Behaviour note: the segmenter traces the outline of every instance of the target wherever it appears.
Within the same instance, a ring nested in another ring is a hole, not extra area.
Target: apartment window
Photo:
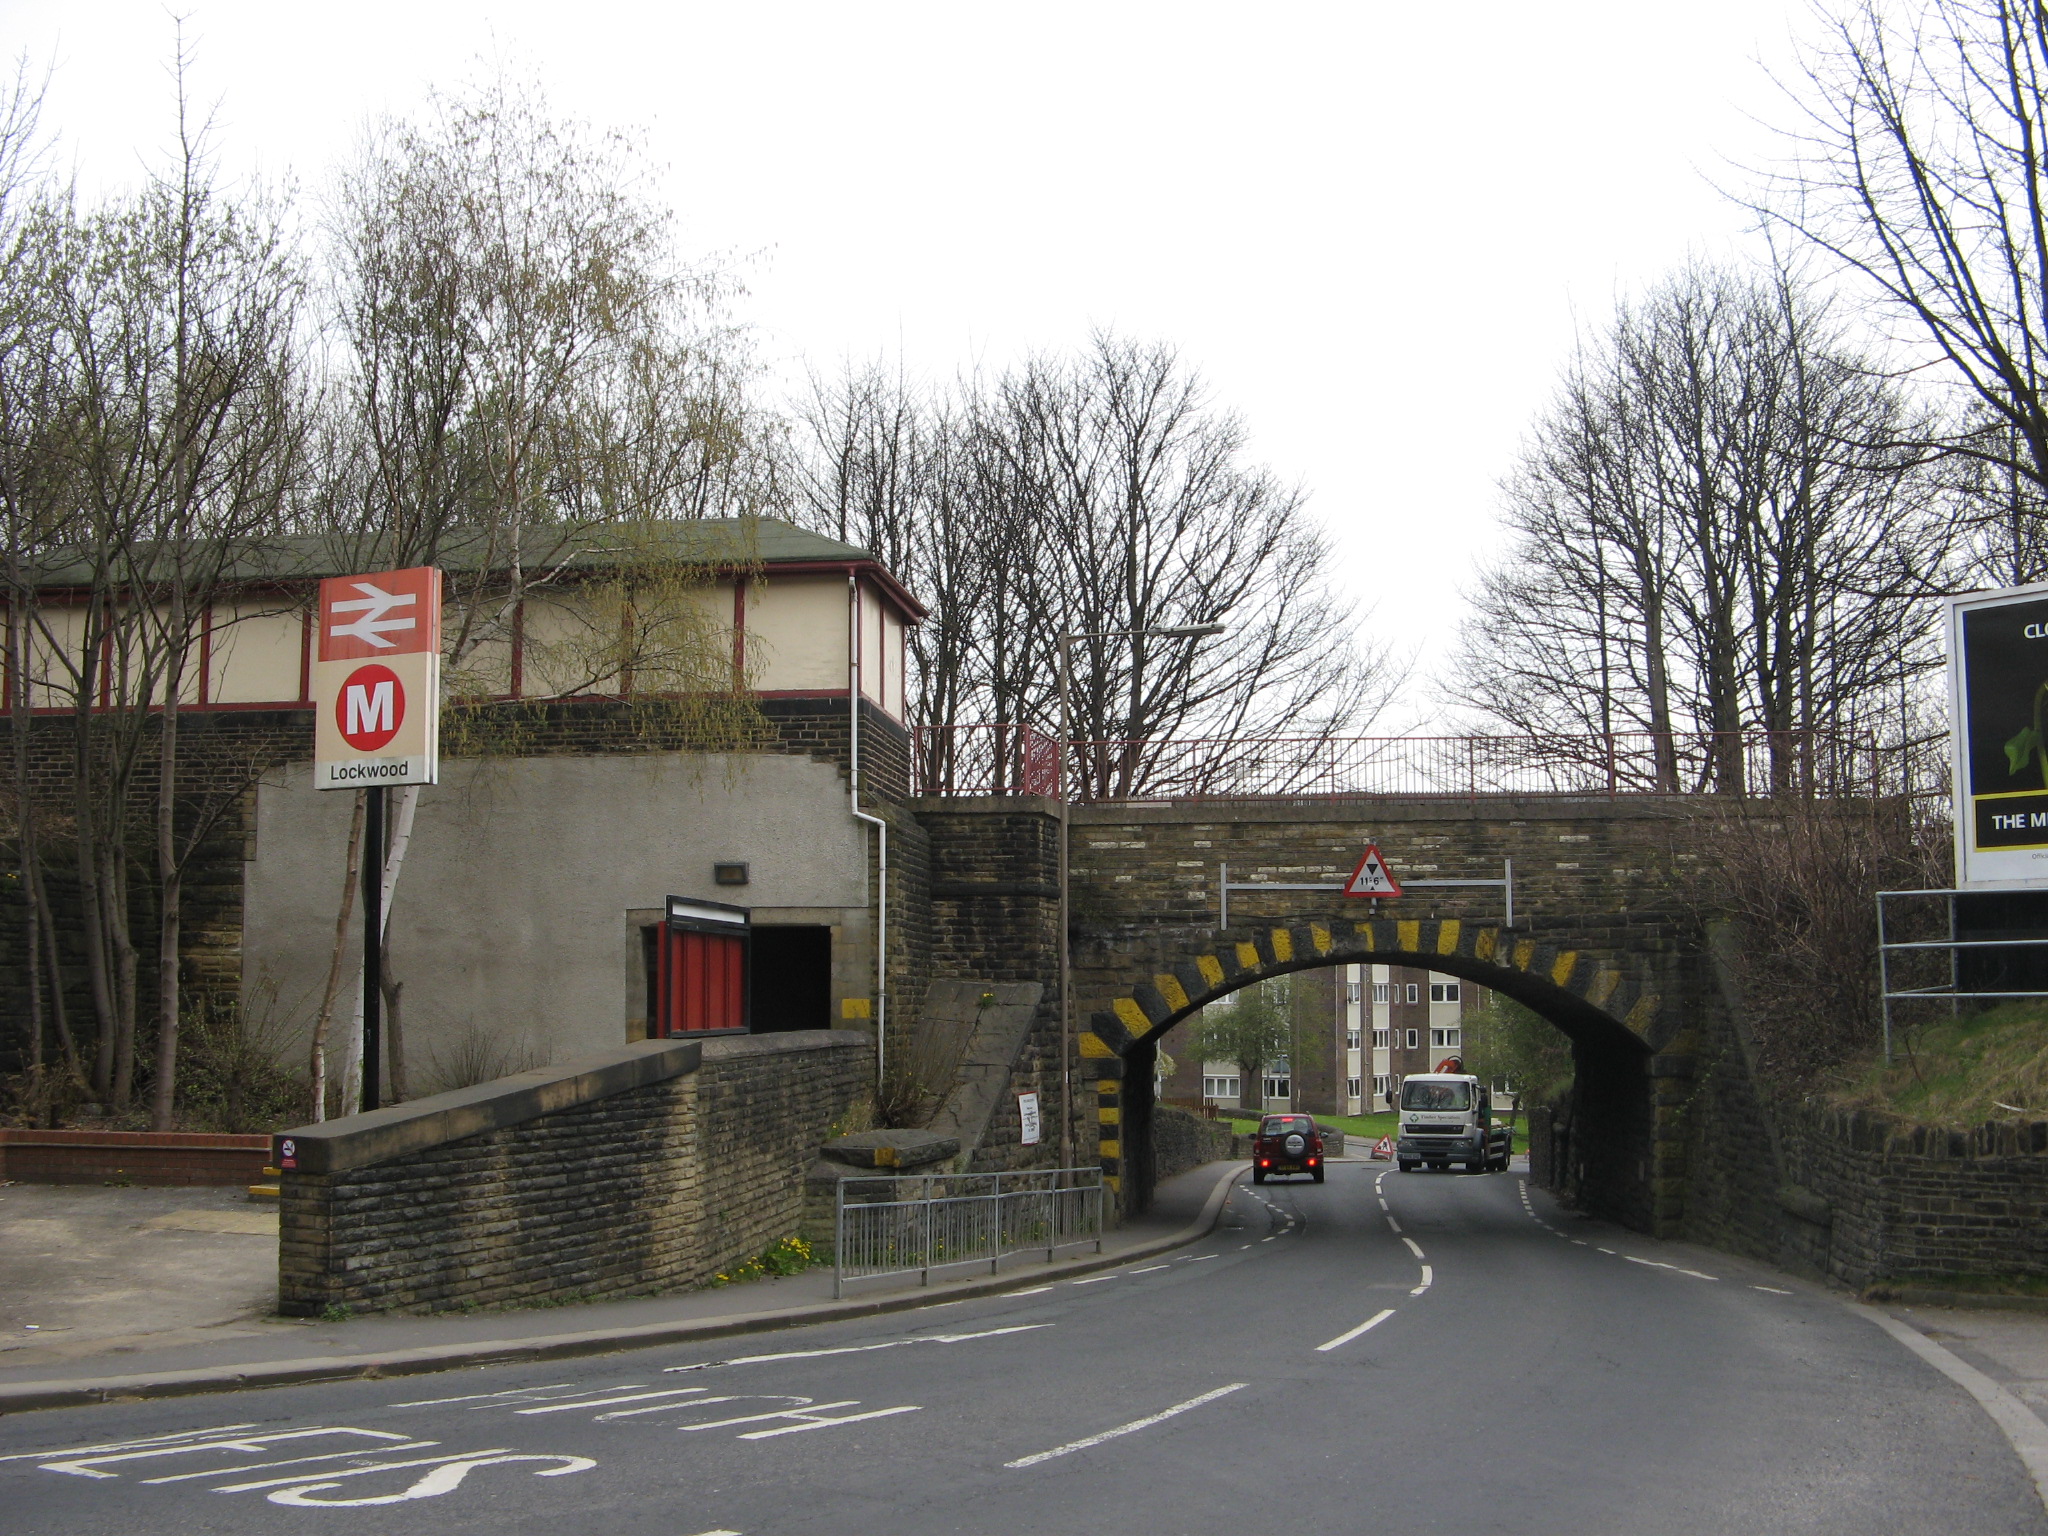
[[[1346,1081],[1346,1091],[1347,1097],[1356,1099],[1361,1097],[1362,1080],[1358,1077],[1349,1077]]]
[[[1384,1028],[1376,1028],[1373,1032],[1373,1048],[1378,1049],[1391,1049],[1391,1030]]]
[[[1291,1077],[1282,1075],[1268,1075],[1264,1080],[1264,1094],[1267,1099],[1286,1099],[1291,1097]]]
[[[1406,1047],[1411,1050],[1419,1047],[1419,1030],[1411,1028],[1406,1031]]]
[[[1460,1049],[1462,1032],[1460,1028],[1439,1028],[1431,1028],[1431,1047]]]
[[[1362,1035],[1359,1029],[1349,1029],[1346,1034],[1346,1049],[1361,1049],[1362,1041]]]
[[[1374,1090],[1374,1096],[1381,1098],[1387,1098],[1392,1097],[1394,1080],[1390,1075],[1377,1075],[1373,1078]]]
[[[1416,1005],[1419,1001],[1419,984],[1409,983],[1406,987],[1406,1002],[1410,1005]]]
[[[1347,984],[1346,1000],[1350,1004],[1355,1005],[1360,1003],[1362,999],[1362,983],[1354,981]]]
[[[1461,993],[1460,984],[1456,982],[1432,983],[1430,987],[1430,999],[1432,1003],[1454,1003],[1460,1001]]]
[[[1392,986],[1388,983],[1374,983],[1372,990],[1373,1001],[1378,1004],[1389,1003],[1392,999]]]
[[[1240,1077],[1235,1074],[1225,1075],[1205,1076],[1203,1090],[1204,1097],[1235,1102],[1240,1099]]]

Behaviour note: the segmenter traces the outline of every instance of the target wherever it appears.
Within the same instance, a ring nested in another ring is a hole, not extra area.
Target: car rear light
[[[1259,1166],[1263,1168],[1270,1167],[1270,1159],[1261,1159]]]

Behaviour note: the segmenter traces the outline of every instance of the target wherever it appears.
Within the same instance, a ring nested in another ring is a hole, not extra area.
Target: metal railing
[[[1101,1251],[1106,1195],[1100,1167],[986,1174],[946,1174],[849,1177],[839,1182],[835,1213],[834,1296],[839,1298],[847,1281],[915,1272],[929,1285],[932,1270],[963,1264],[986,1263],[994,1274],[1004,1256],[1043,1249],[1049,1263],[1059,1248],[1092,1242]]]
[[[1714,795],[1856,797],[1925,793],[1938,755],[1883,748],[1861,731],[1630,733],[1429,737],[1305,737],[1073,741],[1063,775],[1058,738],[1022,724],[916,727],[912,749],[917,793],[952,795],[1057,795],[1065,778],[1074,801],[1259,797],[1458,797],[1504,794],[1606,798],[1628,795]]]
[[[2010,987],[1966,989],[1961,980],[1962,961],[1982,951],[2022,949],[2040,951],[2048,948],[2048,937],[1959,938],[1955,903],[1958,897],[2025,893],[2034,894],[2038,888],[2018,886],[1964,890],[1945,888],[1877,891],[1876,904],[1883,1056],[1886,1065],[1892,1063],[1896,1005],[1904,1003],[1945,1003],[1952,1014],[1962,1001],[1992,1002],[2048,998],[2048,991]],[[1945,936],[1905,939],[1892,937],[1901,921],[1888,911],[1887,903],[1926,898],[1938,899],[1945,907]],[[1919,958],[1938,962],[1931,970],[1924,968],[1918,985],[1905,985],[1895,970]],[[1925,976],[1946,971],[1946,979],[1928,983]]]

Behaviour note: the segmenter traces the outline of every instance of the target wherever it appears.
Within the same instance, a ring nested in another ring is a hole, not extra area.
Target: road
[[[881,1536],[1347,1532],[1739,1533],[1941,1531],[1945,1536],[2048,1531],[2039,1497],[1998,1429],[1961,1390],[1837,1300],[1751,1265],[1625,1234],[1560,1213],[1519,1175],[1407,1174],[1342,1162],[1328,1180],[1239,1188],[1210,1240],[1097,1277],[1035,1286],[1026,1267],[1007,1296],[804,1330],[591,1359],[20,1415],[0,1423],[0,1529],[30,1533],[543,1532],[551,1536]]]

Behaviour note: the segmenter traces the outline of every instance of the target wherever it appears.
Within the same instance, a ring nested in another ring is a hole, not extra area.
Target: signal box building
[[[389,957],[411,1094],[676,1029],[735,1022],[741,1008],[755,1030],[872,1026],[878,997],[879,823],[917,835],[906,813],[905,636],[922,615],[918,603],[869,552],[777,521],[664,524],[668,619],[698,671],[686,684],[753,704],[707,751],[702,711],[658,702],[668,680],[624,644],[607,671],[608,627],[632,626],[644,598],[619,568],[643,555],[582,546],[556,555],[522,601],[449,603],[445,622],[495,625],[452,677],[474,703],[442,738],[439,783],[422,788],[389,909]],[[191,979],[238,985],[249,1020],[298,1063],[332,964],[355,794],[313,787],[312,596],[319,580],[364,569],[321,540],[291,540],[263,553],[200,618],[200,661],[180,707],[189,772],[245,773],[238,862],[197,882],[187,950]],[[39,715],[31,751],[62,770],[65,667],[44,656],[32,678]],[[737,910],[750,937],[743,971],[684,972],[707,948],[681,939]],[[483,590],[509,557],[460,549],[442,562],[451,592]],[[56,572],[39,595],[57,637],[79,633],[81,596]],[[345,1029],[360,972],[360,901],[344,945],[336,1029]],[[857,753],[864,793],[857,806],[848,779]]]

